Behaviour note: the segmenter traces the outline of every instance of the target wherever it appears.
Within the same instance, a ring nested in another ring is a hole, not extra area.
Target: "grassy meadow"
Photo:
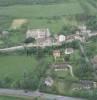
[[[30,20],[27,22],[29,23],[28,27],[31,28],[37,28],[46,27],[50,28],[52,32],[57,32],[61,29],[65,22],[64,21],[65,17],[63,16],[73,15],[83,13],[83,10],[80,5],[76,2],[77,3],[73,2],[75,3],[64,4],[66,3],[62,4],[46,5],[19,5],[4,7],[0,7],[0,15],[7,16],[11,17],[13,22],[14,19],[23,18]],[[10,24],[11,26],[11,23]]]
[[[0,100],[27,100],[25,99],[18,98],[12,97],[10,97],[0,96]]]
[[[24,56],[18,56],[20,55],[16,56],[0,56],[0,79],[2,79],[8,76],[9,77],[16,80],[21,79],[22,79],[25,72],[28,72],[26,73],[31,72],[33,73],[34,69],[35,70],[37,62],[35,59],[36,58]]]
[[[0,16],[6,17],[3,19],[4,23],[2,21],[1,27],[5,27],[10,28],[11,25],[13,20],[15,19],[22,18],[20,19],[24,18],[28,20],[28,28],[45,28],[49,27],[52,32],[52,33],[56,33],[60,32],[60,31],[64,25],[68,25],[67,23],[75,24],[75,22],[77,26],[76,18],[75,20],[74,16],[79,15],[80,15],[87,12],[88,14],[92,15],[96,14],[96,9],[94,5],[92,4],[87,0],[80,0],[82,1],[76,0],[71,0],[68,2],[60,3],[48,5],[40,5],[42,4],[34,5],[17,5],[2,7],[0,7]],[[67,17],[71,16],[71,20]],[[6,24],[5,22],[6,19]]]

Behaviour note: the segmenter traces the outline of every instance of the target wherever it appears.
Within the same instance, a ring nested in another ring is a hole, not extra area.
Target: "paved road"
[[[75,98],[62,96],[58,95],[55,95],[43,93],[36,91],[34,92],[30,92],[30,91],[26,93],[25,94],[24,90],[20,90],[6,89],[0,89],[0,95],[6,96],[10,96],[21,97],[27,97],[25,98],[30,97],[30,98],[33,97],[31,98],[36,97],[40,97],[40,95],[43,99],[54,100],[85,100],[83,99]]]
[[[27,45],[16,46],[7,48],[0,49],[0,52],[9,52],[17,50],[23,50],[28,47],[28,48],[35,47],[42,47],[43,48],[51,46],[60,46],[62,44],[58,43],[55,43],[43,45],[39,45],[31,43]]]

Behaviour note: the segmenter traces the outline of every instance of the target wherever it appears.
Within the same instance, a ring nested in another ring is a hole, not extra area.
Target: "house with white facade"
[[[58,41],[61,42],[65,42],[66,38],[67,37],[63,35],[59,35],[58,37]]]
[[[51,33],[50,35],[50,32],[48,28],[46,29],[34,29],[28,30],[26,34],[26,38],[27,38],[31,37],[37,39],[35,40],[40,39],[41,39],[45,38],[50,37]]]
[[[66,48],[65,50],[65,54],[69,55],[73,53],[74,53],[74,49],[72,48]]]

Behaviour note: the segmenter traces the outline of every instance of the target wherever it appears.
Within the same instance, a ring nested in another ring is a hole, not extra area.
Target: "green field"
[[[9,77],[16,80],[19,79],[23,78],[23,74],[26,72],[32,72],[32,74],[34,70],[35,70],[37,62],[36,61],[33,57],[21,56],[0,56],[0,79],[4,79],[3,78],[8,76]]]
[[[0,96],[0,100],[26,100],[24,99],[17,98],[13,97],[10,97]]]
[[[64,24],[65,20],[64,16],[67,15],[65,16],[70,15],[74,15],[78,14],[83,13],[83,10],[79,4],[80,3],[75,2],[77,3],[73,2],[75,3],[58,4],[50,5],[31,5],[33,6],[29,5],[28,6],[26,5],[18,5],[7,7],[0,7],[0,15],[7,16],[11,17],[13,21],[14,18],[25,18],[29,20],[29,28],[36,28],[47,27],[51,29],[51,31],[56,32],[60,31],[60,30]],[[59,18],[55,20],[54,17],[58,17]],[[10,24],[11,26],[11,23]]]
[[[9,15],[13,17],[21,17],[25,18],[24,17],[28,18],[37,17],[50,17],[57,16],[68,15],[79,14],[83,12],[83,10],[79,4],[80,3],[75,2],[77,3],[73,2],[75,3],[64,4],[60,4],[48,5],[34,5],[30,6],[29,4],[29,6],[23,5],[19,5],[7,7],[0,7],[0,14],[7,15],[5,16]]]
[[[72,23],[71,24],[76,23],[76,19],[73,17],[76,15],[80,15],[84,13],[87,13],[91,15],[95,15],[96,13],[96,9],[94,5],[89,2],[87,1],[89,0],[83,0],[79,1],[77,0],[73,0],[73,1],[56,4],[48,5],[17,5],[5,7],[0,7],[0,16],[3,16],[4,17],[3,21],[4,21],[4,23],[0,24],[1,27],[5,27],[9,28],[13,19],[21,18],[25,18],[29,20],[28,22],[29,24],[28,23],[29,28],[42,28],[42,27],[46,28],[46,27],[50,28],[50,30],[54,33],[60,32],[60,31],[64,25],[65,23],[66,25],[68,21],[70,23],[72,20]],[[71,20],[68,18],[68,16],[71,16],[72,17]],[[97,4],[96,1],[95,3]],[[1,17],[1,19],[0,22],[2,19]],[[5,20],[6,22],[5,24]]]

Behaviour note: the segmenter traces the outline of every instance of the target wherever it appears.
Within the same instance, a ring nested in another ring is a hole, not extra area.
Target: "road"
[[[47,45],[40,45],[31,43],[27,45],[16,46],[7,48],[0,49],[0,52],[11,52],[17,50],[24,50],[26,48],[37,47],[46,48],[44,47],[55,46],[60,46],[62,44],[58,43],[47,44],[49,45],[45,44]]]
[[[50,94],[42,93],[37,91],[33,92],[29,91],[26,93],[25,94],[24,90],[20,90],[6,89],[0,89],[0,95],[7,96],[12,96],[19,97],[23,97],[28,98],[26,97],[30,98],[37,97],[42,97],[43,99],[54,100],[84,100],[86,99],[82,99],[76,98],[68,97],[57,95]]]

